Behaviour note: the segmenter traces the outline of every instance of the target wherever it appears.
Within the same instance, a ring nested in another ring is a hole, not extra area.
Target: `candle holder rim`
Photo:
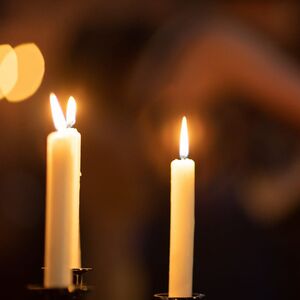
[[[27,290],[31,291],[32,292],[46,293],[59,294],[64,294],[64,295],[90,291],[92,288],[91,286],[83,285],[78,286],[72,285],[68,287],[45,287],[41,285],[29,284],[31,285],[27,285]]]
[[[94,269],[90,267],[81,267],[79,268],[72,268],[69,270],[76,271],[90,271]],[[40,268],[43,270],[47,269],[43,266],[43,267]]]
[[[194,299],[202,299],[206,296],[204,294],[198,293],[192,293],[192,296],[190,297],[170,297],[169,298],[168,293],[157,293],[153,295],[155,296],[153,297],[157,298],[166,299],[164,300],[171,299],[173,300],[178,299],[182,300],[187,299],[191,300]]]
[[[90,267],[84,267],[82,268],[72,268],[71,270],[74,272],[80,273],[84,273],[92,270],[92,268]]]

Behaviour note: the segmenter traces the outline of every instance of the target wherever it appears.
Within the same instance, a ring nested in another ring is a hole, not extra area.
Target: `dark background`
[[[299,7],[295,1],[140,1],[133,0],[107,1],[2,1],[0,5],[0,41],[14,46],[27,42],[35,42],[43,53],[46,64],[45,78],[37,93],[26,101],[14,104],[1,100],[0,107],[0,230],[1,299],[30,299],[25,287],[30,283],[42,283],[44,229],[46,136],[54,129],[50,114],[49,93],[55,92],[64,107],[70,94],[77,100],[78,110],[76,127],[82,135],[81,226],[83,266],[94,268],[87,281],[96,287],[88,299],[124,300],[151,299],[154,293],[167,291],[169,238],[169,163],[177,157],[180,119],[187,114],[190,133],[190,157],[196,161],[196,220],[194,274],[194,292],[204,292],[210,300],[225,299],[298,299],[300,276],[300,161],[299,142],[300,112],[299,35]]]

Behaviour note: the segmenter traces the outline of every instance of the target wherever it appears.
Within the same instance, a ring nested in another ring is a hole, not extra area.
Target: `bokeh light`
[[[13,88],[7,93],[3,93],[8,101],[13,102],[19,102],[24,100],[28,98],[34,94],[37,90],[41,84],[44,75],[45,69],[45,62],[42,53],[36,45],[32,43],[22,44],[14,48],[14,52],[17,58],[18,71],[17,74],[17,80]],[[7,72],[12,72],[12,70],[8,70]]]
[[[0,45],[0,99],[4,98],[8,93],[10,93],[16,84],[18,77],[18,63],[17,56],[13,48],[9,45],[5,44],[6,45]]]

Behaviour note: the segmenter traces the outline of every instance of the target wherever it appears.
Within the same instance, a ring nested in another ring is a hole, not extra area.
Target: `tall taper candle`
[[[188,158],[188,135],[186,118],[184,117],[182,121],[182,125],[180,139],[180,158],[182,159],[172,161],[171,166],[171,214],[170,237],[170,254],[169,277],[169,297],[192,297],[193,258],[194,238],[194,216],[195,178],[195,165],[194,161]]]
[[[57,131],[49,134],[47,141],[47,176],[46,199],[46,225],[44,286],[48,288],[67,287],[72,284],[72,280],[71,267],[80,267],[79,224],[79,191],[80,169],[80,150],[81,136],[77,130],[69,127],[75,123],[75,117],[76,105],[74,99],[70,99],[68,104],[67,121],[64,116],[55,95],[51,94],[50,99],[54,123]]]

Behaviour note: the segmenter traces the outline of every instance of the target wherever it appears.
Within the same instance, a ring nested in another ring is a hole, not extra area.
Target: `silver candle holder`
[[[92,268],[76,268],[72,269],[73,279],[73,283],[70,287],[64,288],[46,288],[40,285],[29,285],[28,290],[31,294],[33,299],[42,300],[77,300],[82,299],[91,291],[91,287],[85,284],[84,279],[84,275],[88,272],[92,270]]]

